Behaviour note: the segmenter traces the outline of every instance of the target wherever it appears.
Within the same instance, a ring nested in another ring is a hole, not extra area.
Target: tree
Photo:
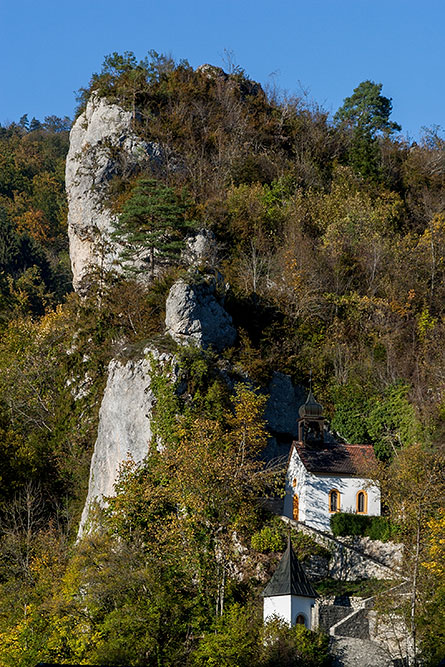
[[[32,132],[38,130],[42,127],[42,125],[40,121],[34,117],[33,117],[30,122],[29,128],[29,132]]]
[[[156,388],[157,406],[155,421],[157,441],[163,444],[163,452],[150,451],[143,466],[135,469],[131,466],[123,469],[116,496],[109,500],[111,525],[120,536],[127,540],[135,531],[142,530],[144,541],[149,544],[152,558],[156,553],[166,566],[166,553],[171,555],[176,567],[183,570],[183,587],[190,586],[210,615],[215,609],[217,616],[222,614],[226,596],[227,582],[233,579],[234,563],[239,562],[241,553],[237,546],[252,526],[257,527],[258,511],[258,498],[262,496],[271,477],[258,457],[258,452],[266,446],[267,437],[263,418],[264,399],[242,385],[238,386],[232,402],[233,410],[224,415],[220,422],[211,419],[189,415],[178,418],[172,413],[169,428],[165,421],[165,412],[172,412],[166,385]],[[157,428],[162,419],[162,429]]]
[[[392,103],[391,99],[381,95],[382,85],[369,80],[361,82],[355,89],[352,96],[345,98],[343,106],[339,108],[334,117],[334,122],[352,128],[352,137],[350,153],[350,165],[364,177],[377,177],[379,169],[378,165],[379,151],[376,139],[378,134],[390,135],[395,131],[400,131],[402,126],[389,120],[392,109]]]
[[[445,461],[444,454],[417,443],[401,448],[389,469],[382,467],[379,474],[383,493],[392,517],[400,527],[400,532],[404,547],[404,576],[409,578],[409,596],[403,596],[402,606],[404,609],[406,622],[409,629],[412,647],[412,665],[419,665],[418,647],[419,639],[422,639],[422,629],[420,621],[431,600],[431,589],[443,587],[441,570],[436,567],[436,556],[440,553],[435,548],[435,531],[440,530],[441,524],[432,521],[443,505],[445,497]],[[432,587],[426,576],[426,570],[436,576],[436,586]],[[425,559],[428,564],[422,568]],[[399,594],[398,605],[401,599]]]
[[[428,521],[429,535],[428,548],[425,555],[425,560],[422,564],[423,573],[427,573],[428,594],[424,597],[419,622],[421,638],[422,657],[428,665],[437,665],[445,656],[445,616],[443,612],[445,605],[445,512],[443,507],[436,515]]]
[[[71,126],[71,119],[67,116],[62,118],[55,115],[45,116],[43,126],[46,131],[54,133],[66,132],[70,130]],[[36,121],[38,125],[35,129],[37,129],[42,126],[40,122]],[[37,119],[32,118],[31,123]]]
[[[23,114],[19,121],[19,126],[25,130],[28,131],[29,125],[28,114]]]
[[[341,124],[345,124],[365,132],[370,138],[374,139],[378,132],[382,132],[388,134],[401,130],[401,126],[398,124],[389,120],[392,110],[392,99],[381,95],[382,85],[369,80],[361,82],[355,89],[352,96],[345,98],[343,106],[339,108],[334,117],[334,121]]]
[[[150,264],[151,276],[154,277],[155,261],[170,260],[178,256],[183,246],[184,233],[195,224],[186,218],[188,203],[183,196],[178,196],[173,189],[154,179],[141,178],[137,182],[130,196],[124,204],[113,234],[113,238],[123,245],[121,256],[123,266],[128,272],[141,273],[145,268],[146,262]]]

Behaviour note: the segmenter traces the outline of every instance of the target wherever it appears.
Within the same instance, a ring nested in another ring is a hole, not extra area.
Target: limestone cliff
[[[114,227],[115,217],[106,205],[108,186],[113,177],[131,173],[141,166],[159,166],[162,162],[162,150],[158,144],[145,142],[138,138],[131,129],[132,115],[115,104],[110,104],[102,98],[92,95],[84,112],[78,118],[72,128],[70,136],[70,146],[66,162],[66,187],[68,202],[68,230],[74,290],[81,290],[87,273],[95,269],[106,270],[112,268],[119,254],[119,247],[110,241],[110,234]]]
[[[151,426],[152,418],[152,411],[155,400],[151,387],[151,356],[156,358],[162,368],[172,376],[172,381],[176,379],[177,370],[171,355],[159,354],[156,350],[148,349],[142,358],[124,363],[116,360],[111,361],[108,368],[108,378],[100,409],[98,432],[91,463],[88,493],[81,520],[79,531],[79,537],[84,532],[91,504],[96,501],[102,503],[103,496],[112,496],[114,492],[114,485],[118,477],[120,467],[124,461],[130,459],[137,463],[147,455],[152,434]]]
[[[196,283],[179,280],[172,287],[169,293],[166,304],[166,331],[176,342],[182,345],[194,344],[204,348],[211,347],[219,351],[232,345],[235,341],[237,335],[230,316],[225,310],[216,292],[216,282],[213,278]]]
[[[83,533],[88,520],[89,508],[94,501],[102,502],[103,496],[112,496],[120,467],[127,458],[139,463],[148,452],[151,439],[152,413],[155,399],[151,386],[152,367],[148,355],[153,355],[175,382],[180,373],[171,355],[161,354],[151,346],[141,358],[124,363],[117,360],[110,361],[107,382],[100,410],[98,432],[91,463],[88,495],[82,516],[79,534]],[[217,295],[215,280],[207,279],[194,284],[179,280],[171,287],[166,306],[166,331],[181,345],[193,345],[218,351],[233,344],[237,334],[230,317]],[[289,377],[275,372],[267,389],[268,399],[265,416],[272,434],[265,455],[268,459],[287,454],[290,439],[294,435],[299,408],[305,398],[304,393],[293,385]],[[227,382],[232,382],[227,375]]]

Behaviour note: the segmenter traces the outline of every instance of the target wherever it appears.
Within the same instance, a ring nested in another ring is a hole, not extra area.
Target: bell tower
[[[300,407],[299,412],[300,418],[297,423],[298,425],[298,440],[303,443],[308,444],[320,445],[324,443],[325,422],[322,405],[317,402],[312,392],[311,388],[305,403]]]

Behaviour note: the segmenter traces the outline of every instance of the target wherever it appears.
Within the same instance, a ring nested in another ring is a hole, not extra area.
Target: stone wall
[[[320,604],[318,608],[318,624],[320,629],[329,634],[330,628],[347,616],[351,614],[351,607],[329,604]]]
[[[351,581],[370,578],[383,579],[393,579],[395,574],[393,569],[382,563],[370,556],[362,553],[355,547],[343,543],[326,533],[301,523],[282,516],[282,520],[290,525],[294,528],[313,538],[317,543],[322,545],[331,551],[332,555],[329,564],[329,576],[335,579]]]
[[[364,639],[370,639],[369,620],[369,614],[367,609],[363,608],[351,612],[346,616],[330,627],[330,634],[334,636],[343,636]]]

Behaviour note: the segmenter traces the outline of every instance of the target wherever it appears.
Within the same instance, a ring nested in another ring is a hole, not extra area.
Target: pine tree
[[[148,262],[150,266],[151,276],[154,276],[155,263],[177,258],[184,244],[184,234],[194,226],[193,222],[186,219],[188,204],[184,197],[179,197],[173,189],[154,179],[141,178],[137,182],[131,195],[124,205],[113,235],[114,239],[124,246],[120,257],[123,268],[132,273],[140,273],[144,271],[144,263]]]

